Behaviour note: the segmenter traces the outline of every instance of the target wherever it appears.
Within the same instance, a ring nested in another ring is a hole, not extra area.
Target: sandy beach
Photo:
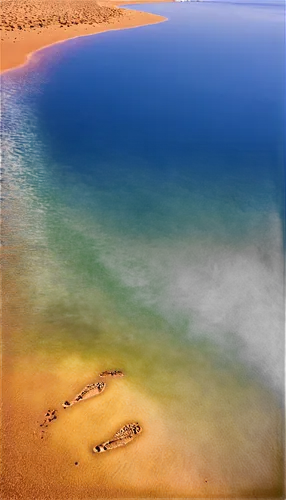
[[[29,0],[23,4],[18,0],[3,0],[2,5],[2,14],[0,23],[1,31],[1,72],[23,65],[31,54],[45,47],[77,37],[99,33],[110,30],[124,29],[161,22],[165,20],[162,16],[119,8],[109,1],[98,3],[93,0],[66,0],[62,2],[55,0],[46,1],[40,0]],[[115,2],[118,4],[137,3],[131,0],[130,2]]]

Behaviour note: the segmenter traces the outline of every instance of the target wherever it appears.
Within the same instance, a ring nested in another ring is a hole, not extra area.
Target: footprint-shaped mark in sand
[[[128,424],[123,427],[115,434],[111,440],[98,446],[93,449],[94,452],[104,451],[128,444],[138,434],[143,430],[136,422],[135,424]],[[107,384],[103,381],[88,384],[72,401],[65,401],[62,405],[64,409],[72,406],[75,404],[100,394],[105,390]],[[44,421],[40,425],[41,430],[40,435],[41,439],[43,439],[47,431],[50,424],[58,418],[58,410],[56,409],[51,410],[49,409],[45,415]],[[100,373],[98,376],[102,378],[109,377],[113,378],[118,377],[123,377],[124,373],[119,370],[107,370]],[[74,465],[78,465],[77,461]]]
[[[131,423],[127,424],[118,431],[116,433],[110,440],[98,445],[93,448],[93,453],[99,453],[111,450],[127,444],[131,442],[136,436],[142,432],[142,427],[137,423]]]
[[[124,373],[122,371],[118,370],[108,370],[101,372],[99,375],[99,377],[123,377],[124,375]]]
[[[71,401],[65,401],[62,405],[65,409],[74,405],[75,404],[87,399],[91,398],[102,393],[106,387],[106,383],[104,382],[95,382],[97,383],[89,384]]]
[[[43,421],[40,425],[41,431],[40,430],[40,435],[41,439],[43,439],[48,428],[53,421],[57,420],[58,416],[57,415],[58,411],[55,409],[51,410],[49,409],[46,413]]]

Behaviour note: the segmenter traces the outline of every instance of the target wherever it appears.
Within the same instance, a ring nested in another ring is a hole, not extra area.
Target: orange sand
[[[25,283],[18,278],[23,275],[20,255],[10,247],[4,262],[3,331],[2,396],[2,434],[1,448],[2,470],[1,500],[93,500],[101,498],[233,498],[278,498],[281,493],[279,489],[282,459],[279,455],[276,429],[283,423],[272,399],[265,405],[265,395],[258,393],[255,387],[245,388],[226,384],[221,393],[221,401],[210,391],[206,399],[197,380],[188,381],[188,393],[181,412],[169,405],[160,404],[149,389],[150,381],[147,377],[139,386],[127,369],[125,377],[106,379],[107,387],[103,393],[65,411],[60,404],[76,395],[86,384],[94,382],[100,372],[107,368],[126,368],[119,363],[102,362],[99,357],[84,359],[77,355],[66,354],[64,348],[54,345],[54,352],[40,352],[40,346],[25,348],[31,326],[26,325],[27,310],[23,304],[29,304]],[[98,455],[92,453],[93,446],[107,439],[123,425],[137,420],[144,430],[136,440],[125,447]],[[40,426],[48,409],[58,409],[57,420],[51,423],[41,440]],[[173,376],[165,381],[178,389],[183,382]],[[45,330],[38,331],[44,338]],[[235,405],[235,411],[228,412]]]
[[[106,379],[107,387],[102,394],[66,410],[61,407],[61,403],[70,399],[86,385],[95,381],[102,370],[113,368],[111,362],[104,364],[98,359],[83,359],[79,356],[66,354],[64,350],[55,345],[54,352],[48,352],[22,348],[29,331],[25,324],[25,304],[30,303],[20,287],[21,265],[19,255],[11,251],[7,254],[3,284],[4,295],[2,386],[2,483],[1,500],[93,500],[101,498],[209,498],[214,497],[275,498],[279,497],[280,471],[275,430],[279,424],[276,408],[270,400],[265,416],[264,403],[252,406],[252,400],[260,403],[255,388],[236,390],[237,412],[228,418],[228,407],[234,404],[232,393],[226,386],[220,397],[226,401],[224,416],[220,410],[222,403],[213,399],[211,392],[207,399],[203,398],[197,380],[190,384],[187,398],[184,404],[187,420],[181,411],[176,418],[171,414],[172,406],[161,405],[149,393],[149,378],[139,387],[130,373],[123,377]],[[123,448],[97,455],[92,453],[93,446],[107,439],[125,424],[134,421],[142,425],[143,431],[137,439]],[[58,409],[57,420],[51,423],[41,440],[40,426],[48,409]],[[179,383],[172,378],[165,381],[175,386]],[[222,416],[224,433],[220,433]],[[126,368],[116,364],[115,368]]]
[[[1,39],[1,72],[23,65],[33,53],[48,46],[70,39],[117,29],[124,29],[162,22],[165,18],[157,15],[125,9],[119,9],[107,0],[99,5],[93,0],[64,0],[64,4],[58,0],[29,0],[24,3],[19,0],[4,0],[2,4]],[[133,0],[129,1],[116,3],[137,3]],[[78,8],[82,3],[86,9]]]

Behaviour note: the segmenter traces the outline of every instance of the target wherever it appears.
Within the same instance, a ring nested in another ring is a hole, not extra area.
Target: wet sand
[[[134,326],[116,316],[108,317],[98,294],[92,323],[97,329],[97,335],[92,334],[92,330],[83,332],[89,339],[74,335],[79,329],[79,320],[72,326],[39,323],[19,325],[16,317],[9,319],[6,315],[6,322],[16,326],[3,334],[2,379],[2,496],[6,500],[14,498],[47,500],[66,499],[72,500],[129,498],[134,499],[207,499],[242,499],[282,498],[282,454],[283,418],[270,391],[259,383],[249,379],[240,365],[219,369],[215,362],[219,355],[215,347],[204,345],[185,346],[162,335],[157,336],[147,331],[148,340],[142,338]],[[102,369],[115,366],[125,367],[126,377],[108,381],[108,387],[100,397],[92,398],[66,411],[60,406],[64,397],[71,398],[82,386],[95,380]],[[126,423],[139,421],[144,429],[140,437],[129,445],[106,454],[95,455],[92,451],[93,446],[106,439]],[[44,414],[49,408],[58,409],[57,420],[51,423],[42,441],[39,430]]]
[[[187,364],[192,366],[192,376],[188,378],[183,356],[180,360],[181,371],[175,363],[177,353],[171,345],[172,356],[165,347],[164,365],[160,364],[155,351],[151,350],[152,369],[140,359],[131,355],[112,340],[107,350],[88,346],[79,353],[77,348],[69,346],[59,329],[57,338],[51,344],[43,340],[51,337],[55,326],[35,322],[35,317],[29,318],[31,299],[24,252],[19,241],[18,252],[16,246],[8,247],[4,265],[2,394],[2,500],[85,500],[99,498],[211,498],[279,498],[283,460],[279,438],[283,417],[274,397],[252,381],[248,385],[243,378],[236,378],[235,373],[215,370],[215,363],[193,347],[188,354]],[[97,455],[92,452],[94,446],[109,439],[125,423],[138,421],[145,431],[128,446]],[[122,369],[125,377],[106,377],[107,388],[101,394],[64,411],[61,405],[65,399],[71,400],[84,386],[93,382],[103,370],[115,368]],[[48,409],[57,411],[57,419],[52,421],[43,434],[40,426]],[[145,340],[138,352],[147,347]]]
[[[2,16],[0,24],[1,30],[1,72],[23,65],[33,53],[48,46],[74,38],[99,33],[110,30],[131,28],[165,21],[164,17],[142,12],[119,8],[107,0],[99,4],[93,0],[65,0],[61,2],[57,0],[29,0],[23,4],[20,0],[3,0],[2,5]],[[135,2],[119,2],[118,4],[137,3]]]

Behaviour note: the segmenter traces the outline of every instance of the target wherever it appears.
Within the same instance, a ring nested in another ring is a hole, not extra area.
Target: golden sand
[[[255,469],[246,470],[242,463],[236,461],[240,454],[235,445],[230,428],[226,425],[224,435],[217,435],[216,416],[204,422],[199,415],[200,409],[194,405],[194,416],[192,421],[177,420],[177,424],[170,424],[169,415],[148,394],[148,380],[144,394],[128,377],[111,379],[102,395],[85,401],[67,411],[60,407],[63,398],[72,396],[84,384],[92,382],[102,368],[95,363],[84,361],[76,356],[70,356],[57,365],[49,361],[46,355],[33,355],[14,359],[14,370],[4,365],[3,401],[4,405],[2,458],[4,463],[3,490],[2,499],[7,500],[17,499],[34,500],[84,500],[105,497],[137,498],[142,497],[184,497],[233,496],[233,492],[251,497],[259,492],[259,485],[265,481],[265,475],[269,475],[269,498],[274,493],[277,476],[269,469],[270,461],[263,457]],[[138,422],[144,431],[128,446],[97,455],[92,452],[93,447],[106,440],[128,422]],[[41,440],[39,431],[44,412],[52,408],[57,410],[57,418],[48,428]],[[225,449],[227,456],[223,457],[220,447],[224,446],[229,432],[229,443]],[[252,451],[254,435],[249,441],[249,455]]]
[[[0,24],[1,28],[1,72],[23,65],[30,55],[43,48],[73,38],[99,33],[110,30],[131,28],[160,22],[166,20],[162,16],[125,9],[120,9],[107,0],[99,5],[95,0],[28,0],[24,2],[20,0],[3,0],[1,5],[2,15]]]
[[[118,355],[110,357],[96,353],[88,358],[66,352],[64,347],[56,343],[49,350],[40,340],[50,333],[45,327],[37,326],[39,340],[37,344],[27,343],[31,334],[31,326],[25,324],[26,310],[23,305],[30,303],[25,294],[26,287],[20,287],[19,276],[23,275],[19,254],[11,252],[7,255],[8,268],[4,274],[3,286],[5,290],[2,383],[3,396],[2,445],[1,457],[3,462],[2,500],[83,500],[103,498],[227,497],[279,497],[281,461],[277,430],[283,423],[273,398],[267,397],[255,384],[245,387],[228,375],[218,392],[212,383],[212,374],[206,362],[199,374],[185,381],[184,372],[176,374],[173,370],[159,384],[162,394],[165,386],[170,386],[176,396],[172,400],[154,396],[150,386],[157,381],[144,372],[139,382],[133,375],[134,362]],[[94,446],[109,439],[116,431],[128,422],[138,422],[143,428],[142,434],[128,446],[97,455],[92,452]],[[62,409],[62,402],[72,399],[85,385],[95,382],[102,371],[115,368],[124,370],[125,377],[106,377],[107,387],[103,393],[67,410]],[[41,425],[48,410],[56,410],[57,417],[42,434]],[[201,384],[200,376],[207,377],[207,384]],[[152,358],[155,371],[157,358]]]
[[[212,383],[211,374],[206,363],[204,376],[208,378],[207,393],[201,391],[207,387],[196,377],[187,380],[171,371],[160,383],[161,389],[170,384],[176,398],[166,402],[152,395],[151,384],[157,382],[143,373],[140,384],[132,375],[133,361],[121,360],[120,355],[115,363],[106,356],[83,357],[66,353],[65,349],[55,343],[52,352],[39,343],[36,350],[31,343],[25,348],[31,327],[25,326],[25,303],[29,303],[17,280],[14,287],[13,275],[6,271],[4,275],[5,302],[2,383],[3,396],[2,447],[1,457],[3,462],[2,500],[83,500],[105,498],[226,497],[270,498],[279,496],[281,461],[276,430],[282,423],[274,401],[254,386],[240,387],[230,375],[221,387],[219,396]],[[116,431],[128,422],[138,422],[143,428],[142,434],[128,446],[97,455],[92,452],[94,446],[109,439]],[[102,371],[115,368],[123,369],[125,376],[106,378],[107,387],[103,393],[67,410],[62,409],[62,402],[72,399],[85,385],[95,382]],[[40,425],[48,409],[57,411],[57,417],[45,431],[43,439]],[[17,277],[21,275],[21,264],[11,252],[7,258]],[[38,331],[42,338],[50,333],[39,325]]]

